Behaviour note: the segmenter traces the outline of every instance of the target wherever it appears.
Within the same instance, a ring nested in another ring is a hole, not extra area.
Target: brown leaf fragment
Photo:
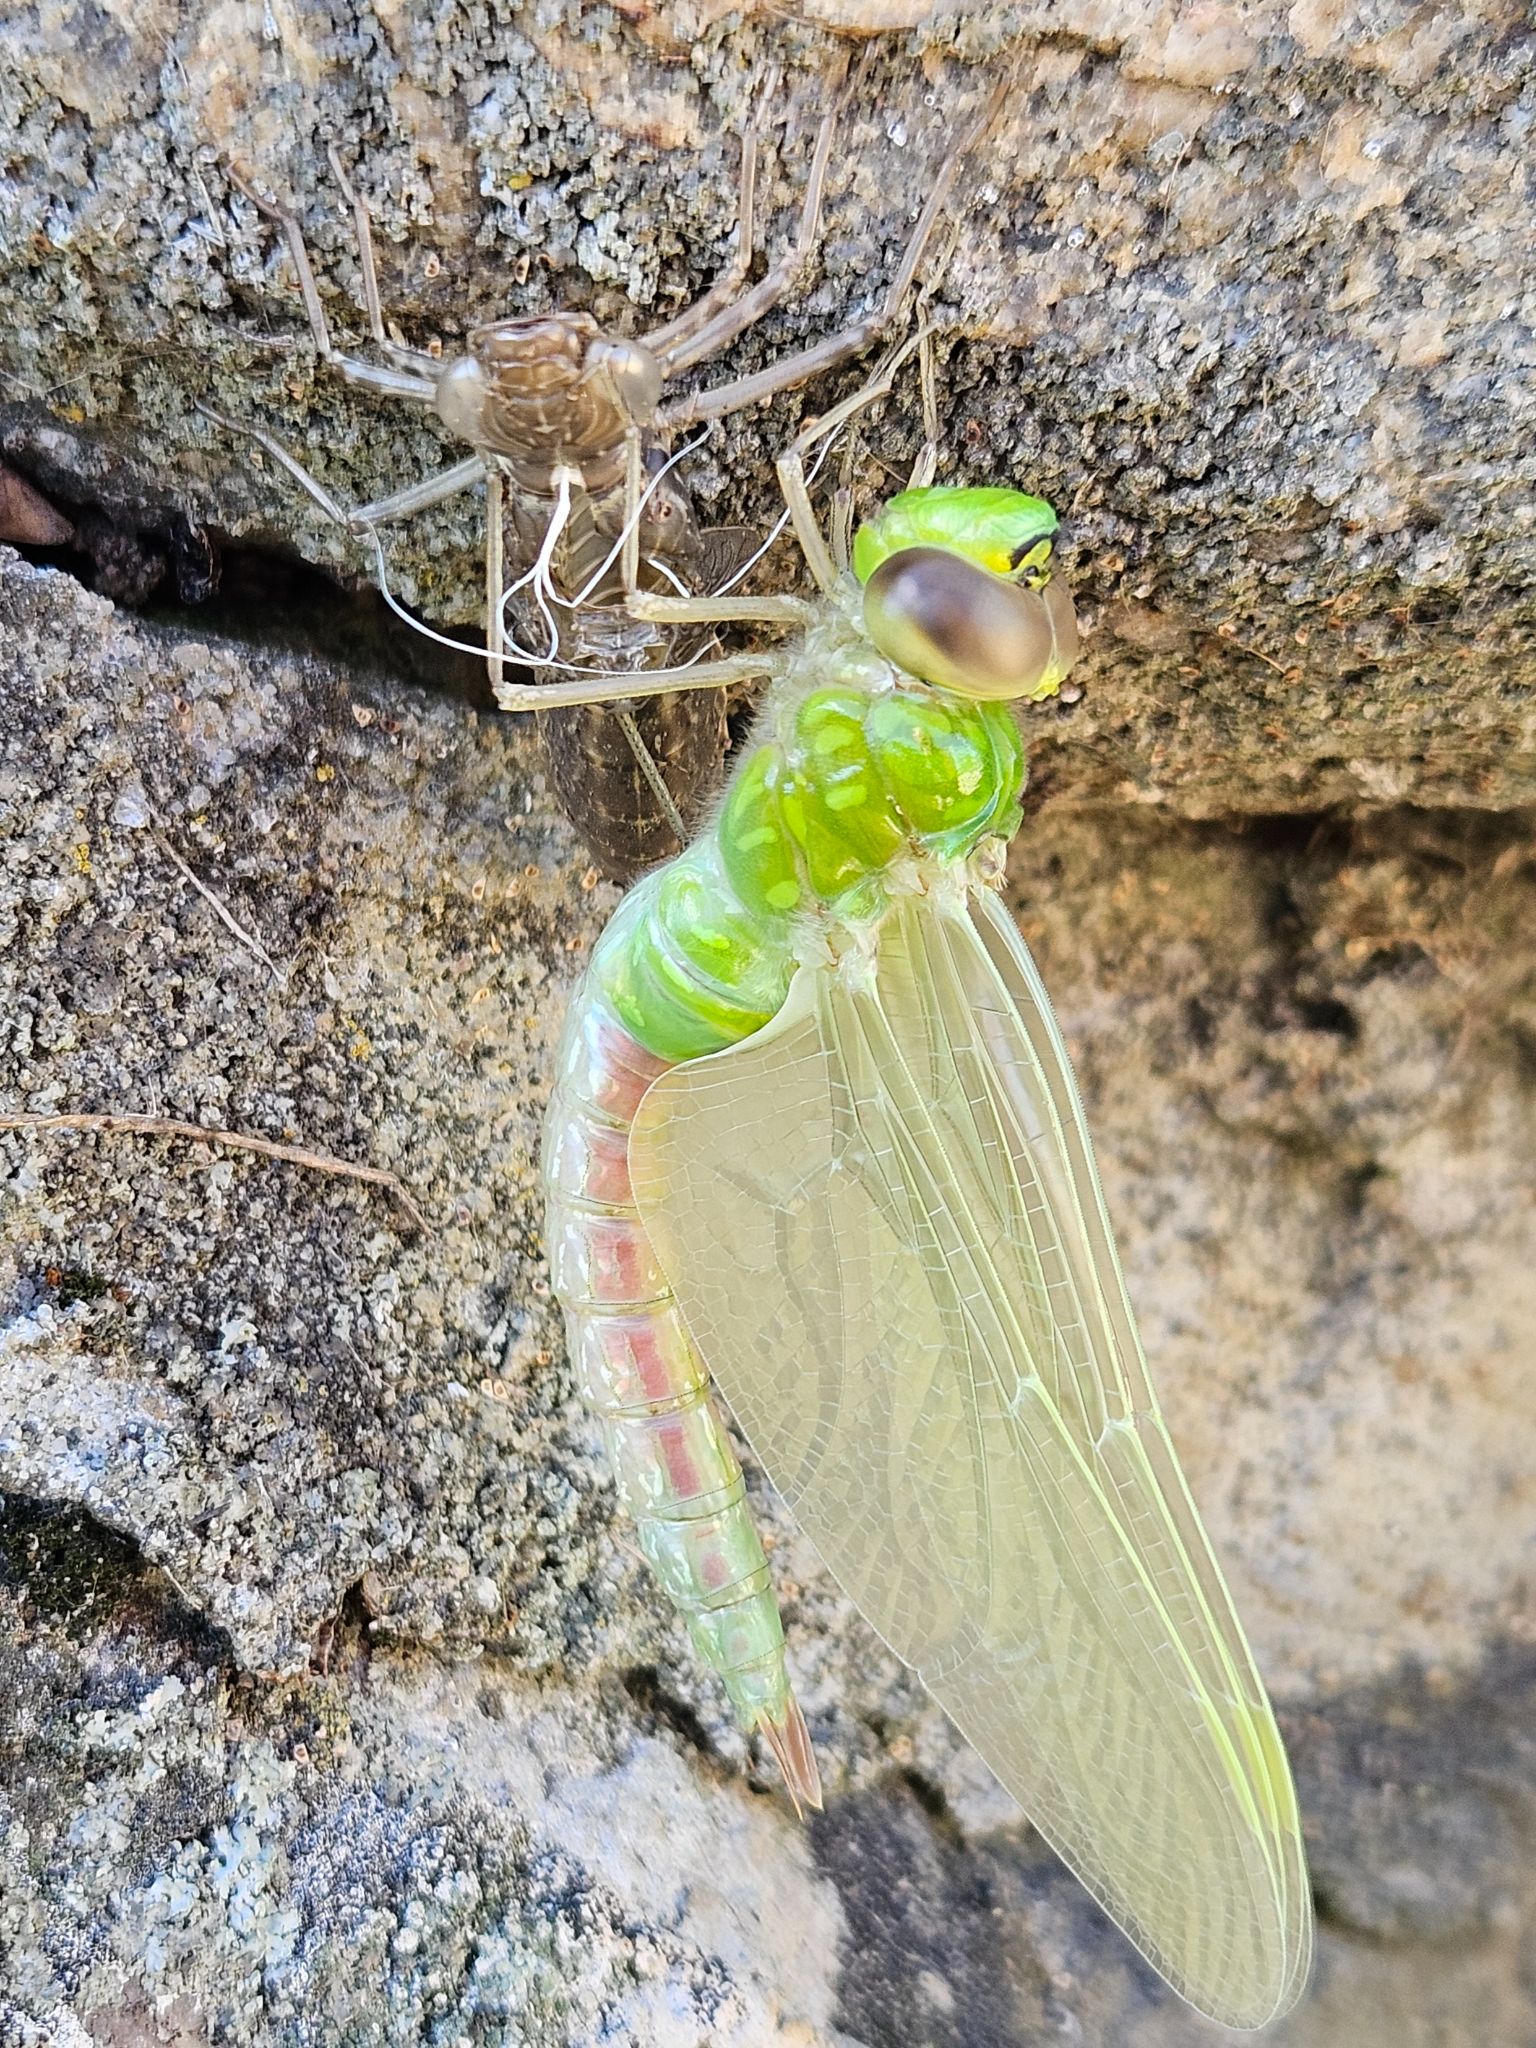
[[[74,535],[73,525],[27,481],[4,464],[0,462],[0,540],[26,545],[61,546],[71,541]]]

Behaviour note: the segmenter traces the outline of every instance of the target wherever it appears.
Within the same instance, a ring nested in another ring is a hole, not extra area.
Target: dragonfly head
[[[902,493],[858,533],[853,566],[864,588],[864,629],[885,658],[922,681],[975,700],[1038,699],[1054,694],[1078,652],[1078,635],[1070,595],[1048,567],[1058,520],[1046,501],[1007,490],[930,488]]]

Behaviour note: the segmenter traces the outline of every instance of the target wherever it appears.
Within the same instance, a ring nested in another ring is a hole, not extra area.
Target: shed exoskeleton
[[[686,843],[690,823],[716,788],[727,744],[724,695],[718,688],[613,697],[562,696],[559,679],[670,667],[709,654],[709,632],[635,617],[623,604],[628,594],[714,591],[741,567],[750,539],[737,528],[702,528],[668,451],[675,435],[800,384],[858,353],[888,329],[907,298],[962,161],[993,109],[939,164],[888,289],[868,316],[756,373],[703,389],[673,390],[681,377],[718,354],[782,300],[808,267],[817,245],[839,107],[836,97],[819,125],[794,239],[750,286],[759,141],[754,126],[743,133],[737,226],[730,263],[712,287],[678,315],[637,339],[610,332],[584,311],[554,311],[490,321],[470,331],[461,352],[443,358],[393,342],[386,328],[368,215],[333,147],[330,160],[355,222],[369,331],[383,362],[354,355],[334,342],[300,221],[240,170],[230,173],[241,192],[283,231],[318,356],[356,388],[427,407],[472,453],[443,471],[362,506],[344,507],[272,437],[246,426],[338,523],[363,536],[482,483],[486,494],[485,584],[486,660],[498,704],[538,714],[557,797],[611,875],[625,880]],[[539,648],[513,637],[511,620],[546,634]],[[552,678],[528,683],[518,669]]]

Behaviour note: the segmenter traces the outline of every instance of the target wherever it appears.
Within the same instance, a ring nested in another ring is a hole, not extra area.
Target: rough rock
[[[634,1560],[571,1393],[549,1314],[532,1180],[538,1118],[565,993],[610,902],[547,807],[529,734],[370,675],[133,623],[65,578],[11,563],[5,572],[4,1109],[34,1115],[137,1111],[300,1144],[400,1174],[428,1230],[379,1189],[208,1142],[30,1129],[0,1134],[6,1190],[0,1337],[0,1487],[6,1494],[4,1989],[37,2040],[895,2042],[1200,2038],[1030,1835],[966,1748],[853,1617],[774,1501],[759,1489],[831,1802],[809,1831],[794,1826]],[[1468,2005],[1503,2039],[1523,2014],[1516,1932],[1531,1903],[1530,1388],[1532,866],[1527,821],[1400,814],[1310,832],[1091,814],[1047,804],[1021,842],[1013,889],[1081,1062],[1131,1276],[1174,1425],[1293,1739],[1326,1919],[1319,1990],[1281,2039],[1385,2041],[1396,2016]]]
[[[344,602],[241,554],[275,542],[354,581],[368,566],[289,483],[195,409],[264,422],[350,502],[430,470],[451,452],[422,417],[351,392],[315,362],[280,240],[228,183],[235,161],[301,210],[337,334],[360,348],[354,251],[324,163],[333,139],[375,215],[386,297],[409,340],[452,348],[475,318],[562,304],[637,331],[694,297],[728,252],[742,121],[762,127],[766,240],[787,235],[829,75],[851,64],[821,252],[807,285],[727,357],[733,374],[817,337],[874,301],[937,158],[1001,69],[1016,83],[932,274],[947,474],[1044,488],[1069,516],[1091,642],[1075,701],[1029,715],[1035,786],[1009,886],[1075,1051],[1158,1384],[1292,1745],[1322,1917],[1319,1973],[1281,2048],[1520,2042],[1536,2036],[1529,1933],[1536,1904],[1536,1451],[1529,1338],[1536,1309],[1536,884],[1529,417],[1531,24],[1512,0],[1446,12],[1383,4],[931,7],[816,0],[800,9],[683,0],[591,8],[33,2],[0,22],[0,451],[76,528],[71,565],[120,602],[206,598],[219,553],[253,598],[144,621],[0,550],[0,1118],[0,1268],[0,2040],[29,2043],[450,2044],[992,2048],[1060,2041],[1182,2048],[1215,2038],[1152,1979],[857,1618],[754,1478],[830,1801],[798,1828],[636,1561],[569,1385],[538,1241],[536,1136],[566,994],[613,900],[549,805],[531,731],[417,687]],[[762,524],[772,513],[768,453],[860,371],[719,428],[692,468],[710,515]],[[475,619],[479,507],[469,498],[390,536],[398,589],[440,623]],[[45,1118],[118,1114],[200,1126],[325,1155],[326,1168],[183,1135],[44,1127]],[[907,390],[863,429],[871,489],[909,460],[921,429]],[[397,1175],[412,1211],[347,1162]]]
[[[359,576],[372,564],[284,475],[198,408],[274,430],[346,505],[366,501],[456,456],[416,408],[357,394],[316,362],[281,236],[230,183],[237,168],[302,216],[341,343],[362,349],[355,241],[325,156],[335,144],[375,218],[385,296],[407,339],[451,353],[470,324],[501,313],[579,306],[630,332],[694,299],[728,256],[743,122],[763,131],[762,243],[790,235],[817,122],[851,61],[820,254],[804,288],[728,356],[736,374],[872,308],[939,161],[1001,75],[1013,84],[923,282],[941,343],[944,474],[1037,487],[1068,513],[1098,634],[1050,776],[1064,791],[1198,816],[1412,802],[1501,808],[1536,798],[1536,712],[1532,703],[1531,348],[1536,320],[1525,165],[1536,106],[1536,32],[1518,0],[1427,12],[1402,0],[1256,0],[1237,20],[1221,5],[880,7],[830,0],[794,21],[781,6],[657,0],[617,8],[311,5],[222,0],[118,10],[34,0],[0,27],[0,115],[10,193],[0,248],[9,341],[0,448],[42,483],[160,537],[182,576],[188,529],[277,538]],[[765,457],[860,370],[720,427],[689,469],[707,513],[757,523],[774,510]],[[442,622],[476,619],[480,506],[470,496],[390,534],[400,593]],[[898,465],[917,444],[914,391],[869,429],[882,464]]]

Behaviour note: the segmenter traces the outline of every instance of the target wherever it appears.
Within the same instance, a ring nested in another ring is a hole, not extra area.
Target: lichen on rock
[[[831,1800],[797,1831],[626,1545],[561,1353],[539,1241],[536,1136],[567,993],[613,901],[550,806],[531,732],[404,682],[340,593],[242,551],[281,548],[356,587],[372,563],[270,464],[196,408],[263,423],[350,503],[426,473],[455,455],[422,413],[355,393],[316,362],[281,239],[230,182],[236,165],[302,214],[337,337],[363,349],[355,252],[324,154],[334,141],[374,216],[386,302],[410,341],[451,351],[477,318],[570,305],[634,333],[691,301],[729,255],[743,121],[762,129],[761,240],[785,241],[832,78],[847,75],[823,239],[805,285],[718,366],[741,374],[868,309],[945,146],[1001,67],[1017,81],[931,277],[947,479],[1027,483],[1061,506],[1090,633],[1080,692],[1029,717],[1033,792],[1009,887],[1074,1049],[1158,1382],[1293,1746],[1323,1917],[1322,1969],[1286,2043],[1518,2040],[1535,2025],[1518,1934],[1532,1912],[1529,1338],[1536,991],[1529,393],[1516,376],[1535,313],[1522,157],[1534,105],[1531,25],[1516,7],[1182,7],[635,4],[609,9],[207,5],[73,11],[43,3],[0,24],[5,324],[0,451],[77,532],[76,566],[125,603],[181,584],[182,609],[140,619],[0,550],[0,1116],[0,1272],[0,2036],[29,2041],[948,2044],[1057,2038],[1189,2044],[1198,2026],[1151,1983],[833,1586],[783,1510],[754,1479]],[[707,517],[762,527],[775,511],[769,455],[859,369],[717,428],[690,471]],[[389,533],[397,589],[441,626],[477,620],[480,505],[471,495]],[[120,1112],[248,1134],[397,1175],[429,1229],[373,1185],[218,1142],[44,1124]],[[861,489],[905,473],[922,432],[914,388],[862,424]],[[219,550],[253,577],[254,602],[193,611]]]

